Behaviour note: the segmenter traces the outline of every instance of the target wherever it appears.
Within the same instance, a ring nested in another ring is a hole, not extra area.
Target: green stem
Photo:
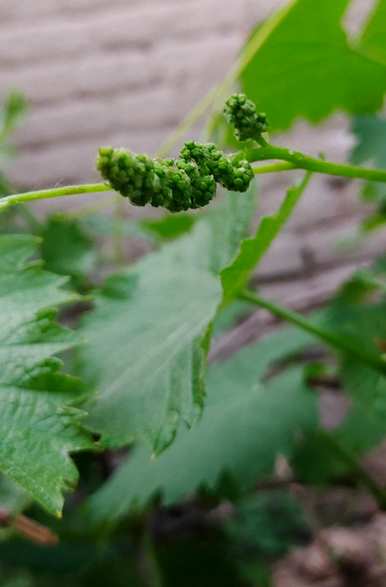
[[[49,199],[67,196],[76,196],[88,193],[105,192],[111,191],[111,187],[105,183],[96,183],[92,184],[88,184],[65,186],[33,191],[10,195],[0,199],[0,212],[11,206],[26,202],[43,199]]]
[[[264,147],[259,147],[245,150],[241,156],[246,157],[248,161],[252,162],[276,159],[292,164],[293,168],[297,168],[330,175],[368,180],[386,183],[386,170],[368,168],[347,164],[340,164],[309,156],[297,151],[271,145]]]
[[[367,352],[364,347],[352,343],[351,339],[342,337],[305,318],[300,314],[296,312],[264,298],[251,291],[245,290],[239,296],[240,298],[256,305],[268,311],[275,316],[290,323],[291,323],[321,340],[330,346],[342,352],[347,353],[377,370],[386,373],[386,362],[382,357],[370,352]]]

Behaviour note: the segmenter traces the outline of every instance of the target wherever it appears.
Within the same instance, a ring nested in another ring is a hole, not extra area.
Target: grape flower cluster
[[[218,183],[228,190],[242,192],[247,190],[254,175],[249,162],[240,153],[234,156],[228,156],[211,143],[203,144],[193,141],[188,141],[184,145],[177,159],[155,159],[143,154],[136,154],[124,149],[117,149],[110,147],[100,147],[97,161],[97,168],[104,179],[110,184],[112,188],[138,206],[149,204],[155,207],[162,207],[173,212],[205,207],[215,195]],[[238,94],[231,97],[226,104],[225,113],[227,118],[234,125],[236,136],[243,140],[266,130],[265,116],[256,113],[255,105],[243,95]]]
[[[97,167],[103,178],[117,191],[123,196],[129,198],[134,205],[141,206],[149,204],[155,207],[163,207],[173,212],[204,207],[215,197],[217,183],[230,190],[243,192],[247,190],[253,177],[253,171],[248,161],[235,159],[226,156],[213,144],[202,144],[191,141],[186,143],[177,159],[153,159],[146,155],[138,155],[124,149],[115,149],[111,147],[100,147],[97,162]]]
[[[224,110],[224,115],[229,124],[233,126],[235,135],[238,140],[243,141],[250,139],[260,142],[262,138],[263,133],[267,132],[268,126],[266,114],[257,112],[255,103],[243,94],[233,94],[226,102]]]

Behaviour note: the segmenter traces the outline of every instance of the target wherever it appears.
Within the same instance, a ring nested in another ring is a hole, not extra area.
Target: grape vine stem
[[[386,183],[386,169],[369,168],[347,164],[341,164],[309,156],[298,151],[267,144],[268,145],[242,150],[233,156],[238,159],[246,159],[251,163],[260,162],[270,160],[277,160],[273,163],[254,167],[254,173],[258,175],[300,169],[336,176],[354,179],[363,179],[371,181]],[[50,199],[68,196],[75,196],[90,193],[107,192],[112,190],[108,183],[92,183],[86,184],[56,187],[10,195],[0,199],[0,212],[11,206],[27,202],[44,199]]]

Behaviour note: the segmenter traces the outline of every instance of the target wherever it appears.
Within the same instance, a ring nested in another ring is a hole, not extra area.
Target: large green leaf
[[[308,173],[299,184],[289,189],[286,196],[277,212],[271,216],[263,217],[254,236],[242,241],[238,255],[233,259],[232,263],[225,268],[221,274],[225,302],[231,301],[240,291],[246,284],[252,272],[264,256],[275,239],[279,234],[295,208],[305,189],[307,187],[310,176]]]
[[[289,7],[275,21],[275,26],[262,43],[241,75],[241,84],[246,94],[255,101],[259,109],[266,112],[273,130],[288,128],[300,116],[316,123],[338,109],[354,113],[372,112],[380,108],[386,88],[386,64],[369,58],[351,45],[340,23],[350,0],[324,0],[316,5],[315,0],[296,0],[289,3]],[[375,37],[381,38],[377,31],[367,33],[367,39],[375,44]],[[249,42],[251,47],[256,41],[254,37],[262,34],[259,27]]]
[[[90,406],[89,427],[102,435],[102,442],[119,447],[140,438],[148,440],[156,452],[171,443],[181,420],[191,426],[200,412],[204,397],[203,372],[205,367],[208,342],[208,330],[221,300],[221,287],[218,272],[235,254],[249,222],[253,205],[254,197],[252,189],[248,195],[229,194],[222,205],[197,222],[190,233],[146,257],[134,266],[111,278],[97,297],[95,310],[88,315],[81,330],[88,343],[82,350],[80,359],[81,371],[86,380],[98,390]]]
[[[60,288],[66,280],[46,272],[37,264],[28,264],[27,261],[35,251],[38,242],[31,236],[1,236],[0,239],[0,428],[0,471],[19,484],[34,498],[50,511],[59,515],[63,502],[62,490],[73,485],[77,479],[77,471],[69,456],[70,452],[88,448],[93,444],[80,426],[81,412],[73,406],[81,397],[84,391],[78,380],[65,375],[60,370],[61,362],[51,356],[74,345],[75,338],[71,333],[55,324],[53,308],[71,300],[69,293]]]
[[[155,493],[161,493],[165,502],[170,504],[192,493],[201,486],[215,488],[225,473],[230,474],[241,490],[250,488],[259,476],[270,473],[277,454],[290,454],[304,431],[314,428],[317,421],[315,399],[304,384],[299,370],[291,370],[264,385],[258,383],[272,361],[294,352],[309,342],[309,337],[293,330],[281,333],[243,350],[224,363],[212,365],[209,372],[207,405],[201,421],[190,431],[181,430],[174,444],[156,459],[151,459],[149,450],[138,448],[105,486],[90,500],[89,511],[95,522],[110,523],[116,521],[132,507],[143,507]]]

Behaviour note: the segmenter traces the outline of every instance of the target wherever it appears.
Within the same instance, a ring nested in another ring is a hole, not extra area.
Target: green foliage
[[[92,442],[79,426],[82,414],[76,407],[85,389],[79,381],[61,372],[61,362],[51,356],[72,346],[76,340],[72,333],[55,324],[53,308],[72,300],[70,294],[61,288],[64,280],[42,270],[38,264],[28,264],[28,259],[34,254],[37,244],[36,240],[28,236],[1,236],[0,241],[0,302],[1,306],[0,371],[1,422],[0,427],[0,471],[19,484],[32,496],[51,512],[59,514],[63,503],[62,490],[74,485],[77,479],[77,472],[67,453],[92,447]]]
[[[279,16],[274,16],[270,32],[262,43],[257,43],[260,32],[259,26],[248,41],[249,51],[256,43],[259,47],[243,71],[240,78],[242,90],[256,103],[258,109],[267,112],[272,130],[288,128],[297,118],[302,117],[316,123],[337,110],[342,110],[356,114],[376,111],[380,108],[386,88],[386,64],[384,59],[378,61],[386,52],[386,34],[382,35],[384,19],[375,17],[374,24],[369,26],[362,41],[355,47],[340,24],[350,0],[324,0],[316,6],[314,0],[294,0],[288,4]],[[385,1],[380,2],[380,17],[384,13]]]

